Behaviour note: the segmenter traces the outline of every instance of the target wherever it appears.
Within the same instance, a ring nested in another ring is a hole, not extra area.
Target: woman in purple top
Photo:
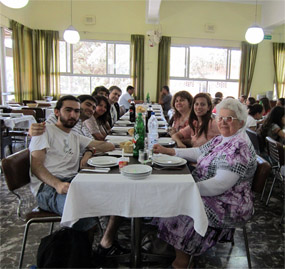
[[[219,241],[231,240],[233,234],[235,225],[239,225],[245,222],[251,217],[253,209],[253,203],[251,189],[252,178],[256,169],[256,157],[254,149],[245,132],[244,126],[247,118],[246,106],[242,105],[238,100],[232,99],[226,99],[217,106],[217,114],[216,119],[221,135],[215,137],[205,144],[198,148],[176,149],[166,148],[159,145],[154,145],[154,152],[178,156],[191,161],[197,161],[197,166],[192,175],[198,186],[205,208],[209,223],[207,231],[204,237],[195,232],[192,217],[181,215],[176,217],[166,218],[155,218],[152,223],[158,225],[158,236],[165,241],[173,246],[176,251],[176,258],[171,265],[175,268],[186,268],[189,261],[190,255],[199,256]]]

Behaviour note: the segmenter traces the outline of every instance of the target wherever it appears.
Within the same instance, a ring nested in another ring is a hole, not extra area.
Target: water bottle
[[[142,116],[142,113],[138,113],[138,116],[135,125],[134,129],[133,148],[133,155],[134,157],[138,157],[140,148],[141,149],[144,149],[145,136],[145,132],[144,123]]]
[[[150,119],[151,115],[151,114],[153,111],[152,107],[150,104],[147,110],[146,121],[146,133],[148,133],[148,120]]]
[[[135,103],[136,102],[132,101],[130,106],[129,111],[130,122],[135,122],[136,120],[136,114]]]
[[[151,112],[151,116],[149,120],[148,121],[148,149],[151,151],[153,149],[153,145],[158,143],[158,122],[155,116],[155,113],[153,112]]]

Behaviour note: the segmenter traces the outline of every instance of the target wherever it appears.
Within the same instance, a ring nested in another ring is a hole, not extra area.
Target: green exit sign
[[[264,35],[264,40],[271,40],[272,38],[272,36],[270,35]]]

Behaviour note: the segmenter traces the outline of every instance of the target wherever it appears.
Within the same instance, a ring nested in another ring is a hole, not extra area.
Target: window
[[[14,89],[14,82],[13,61],[12,39],[12,34],[11,30],[4,28],[0,28],[1,30],[1,39],[0,37],[1,43],[1,76],[1,88],[3,89],[2,94],[2,101],[3,103],[7,103],[10,101],[15,100]]]
[[[113,85],[119,86],[123,91],[127,86],[131,84],[130,71],[130,44],[128,43],[103,41],[81,41],[74,45],[70,45],[63,41],[60,41],[60,88],[61,94],[73,94],[77,95],[82,94],[91,94],[96,86],[100,86],[102,85],[108,88]]]
[[[217,91],[222,92],[224,96],[233,96],[238,99],[238,92],[239,76],[241,52],[240,49],[234,48],[216,48],[196,46],[171,46],[170,65],[170,89],[172,94],[182,90],[188,90],[193,96],[200,92],[206,92],[214,96]]]

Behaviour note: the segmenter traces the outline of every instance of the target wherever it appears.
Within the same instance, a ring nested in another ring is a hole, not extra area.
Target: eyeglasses
[[[218,117],[216,118],[217,122],[221,122],[223,120],[225,122],[230,123],[234,120],[237,119],[237,120],[239,119],[231,116],[227,116],[229,117]]]

